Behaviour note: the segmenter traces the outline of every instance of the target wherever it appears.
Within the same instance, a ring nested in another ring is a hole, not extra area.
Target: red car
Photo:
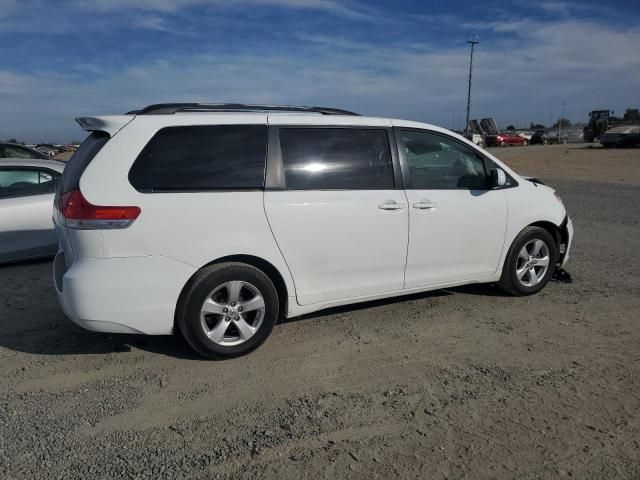
[[[485,141],[487,146],[499,146],[503,147],[509,145],[528,145],[527,139],[520,136],[514,133],[504,132],[497,135],[491,135],[487,136]]]

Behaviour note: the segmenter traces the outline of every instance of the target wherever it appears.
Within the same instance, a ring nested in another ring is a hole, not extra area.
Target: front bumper
[[[171,334],[173,329],[175,309],[181,290],[196,270],[194,267],[166,257],[156,256],[101,259],[96,258],[76,257],[70,267],[66,269],[64,254],[60,251],[54,261],[54,282],[59,302],[65,314],[78,325],[91,331],[116,333]]]
[[[564,234],[567,238],[563,238],[565,245],[565,249],[564,253],[561,258],[559,267],[562,268],[566,265],[569,259],[574,233],[573,225],[571,219],[567,216],[566,220],[564,223]]]

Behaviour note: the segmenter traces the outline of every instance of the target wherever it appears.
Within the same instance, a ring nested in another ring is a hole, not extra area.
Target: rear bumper
[[[154,256],[103,259],[76,257],[67,271],[63,254],[59,252],[54,261],[54,282],[59,302],[65,314],[78,325],[92,331],[116,333],[171,334],[173,329],[175,308],[182,288],[196,270],[194,267],[166,257]]]

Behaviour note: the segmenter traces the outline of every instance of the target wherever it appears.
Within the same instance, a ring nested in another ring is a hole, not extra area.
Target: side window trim
[[[397,150],[399,154],[401,169],[404,182],[404,188],[409,191],[415,188],[411,184],[410,168],[408,159],[404,150],[404,146],[401,135],[401,131],[408,131],[433,135],[450,141],[473,152],[482,162],[486,178],[489,178],[491,174],[488,164],[489,159],[481,152],[472,147],[461,142],[455,138],[441,132],[432,130],[406,127],[396,127],[393,128],[397,145]],[[501,188],[512,188],[518,184],[515,181],[515,185]],[[483,190],[494,190],[488,187]],[[421,190],[419,187],[414,189]]]
[[[27,166],[15,165],[17,166],[0,166],[0,171],[33,171],[51,174],[53,176],[61,176],[61,172],[59,172],[50,168],[45,167]]]
[[[409,163],[406,154],[404,150],[404,144],[401,137],[401,130],[408,130],[397,127],[393,127],[394,136],[396,145],[396,150],[399,158],[400,168],[402,173],[403,185],[404,189],[408,190],[412,189],[410,172]],[[428,132],[428,130],[412,129],[407,129],[410,130],[420,132]]]
[[[404,190],[403,180],[404,176],[401,167],[401,162],[397,151],[399,151],[393,127],[381,126],[337,125],[309,125],[287,124],[285,125],[269,125],[269,137],[267,157],[267,173],[265,183],[265,190],[283,191],[287,190],[281,146],[280,145],[280,130],[289,128],[302,129],[347,129],[370,130],[384,130],[387,135],[391,156],[394,181],[394,186],[391,190]],[[320,191],[333,191],[368,190],[370,189],[312,189]]]
[[[392,158],[394,178],[394,184],[396,190],[405,190],[405,181],[409,178],[405,175],[401,165],[401,162],[399,154],[399,147],[395,133],[393,127],[387,127],[387,134],[389,138]]]
[[[283,164],[279,138],[279,128],[270,124],[268,127],[268,140],[266,165],[265,190],[284,190],[286,189]]]
[[[53,191],[47,192],[36,192],[28,193],[30,192],[18,193],[11,195],[3,196],[0,189],[0,200],[6,199],[38,196],[45,195],[50,195],[55,193],[55,186],[57,182],[59,182],[62,174],[59,172],[49,168],[43,167],[17,166],[0,166],[0,172],[13,171],[22,171],[37,172],[39,180],[42,172],[51,175],[54,187]]]

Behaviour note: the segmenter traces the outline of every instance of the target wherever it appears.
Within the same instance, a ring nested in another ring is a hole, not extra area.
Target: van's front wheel
[[[519,296],[535,294],[544,288],[552,276],[558,256],[556,243],[550,233],[543,228],[530,226],[524,229],[513,242],[506,257],[499,286],[508,293]]]
[[[177,314],[177,323],[180,330],[193,349],[206,358],[227,358],[240,356],[250,352],[259,346],[267,339],[277,320],[279,309],[279,304],[277,292],[272,282],[264,272],[250,265],[232,262],[210,266],[197,273],[191,281],[179,304]]]

